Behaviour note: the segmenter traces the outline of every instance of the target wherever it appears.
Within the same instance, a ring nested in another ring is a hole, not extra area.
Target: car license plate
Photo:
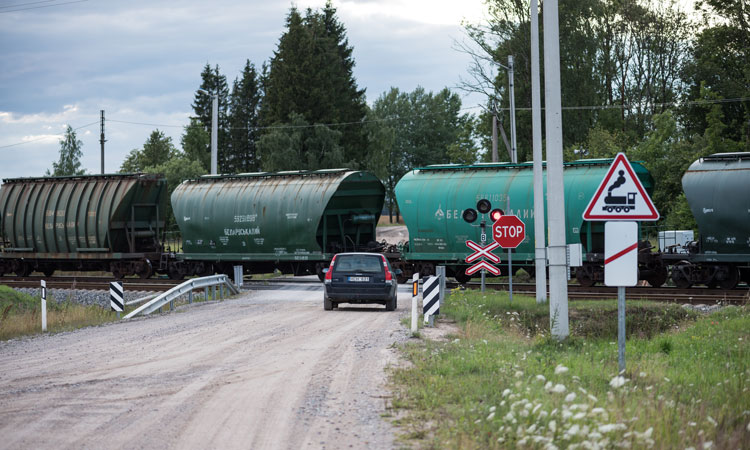
[[[353,276],[348,278],[350,282],[369,282],[369,277],[355,276]]]

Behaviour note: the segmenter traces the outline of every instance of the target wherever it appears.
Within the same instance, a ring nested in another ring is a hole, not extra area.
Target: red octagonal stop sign
[[[525,225],[517,216],[511,215],[503,215],[493,224],[492,231],[494,240],[503,248],[516,248],[525,239]]]

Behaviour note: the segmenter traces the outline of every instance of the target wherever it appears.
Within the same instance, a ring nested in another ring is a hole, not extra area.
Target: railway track
[[[750,303],[750,291],[746,286],[728,291],[698,287],[689,289],[681,289],[669,287],[658,288],[637,286],[626,289],[626,299],[631,300],[645,300],[697,304],[713,304],[717,303],[734,304]],[[16,288],[36,288],[40,286],[40,281],[45,278],[48,288],[94,290],[108,290],[112,278],[104,277],[0,277],[0,284]],[[568,288],[568,296],[572,300],[617,299],[617,289],[613,287],[597,286],[588,288],[572,284]],[[125,278],[123,280],[125,290],[161,292],[165,291],[181,282],[165,278],[140,279],[136,278]],[[297,284],[320,284],[316,278],[308,277],[280,277],[263,280],[245,279],[244,284],[252,289],[252,285]],[[533,294],[536,286],[531,283],[513,283],[513,293]],[[480,282],[470,282],[463,286],[456,282],[447,282],[448,289],[464,288],[480,289]],[[486,283],[486,289],[493,290],[507,291],[509,287],[507,283]]]

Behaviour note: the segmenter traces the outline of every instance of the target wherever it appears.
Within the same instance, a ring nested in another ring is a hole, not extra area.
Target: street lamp
[[[511,163],[517,163],[516,131],[515,114],[514,85],[514,68],[513,55],[508,55],[508,65],[506,66],[500,63],[495,64],[508,71],[509,81],[510,105],[511,127]],[[496,133],[493,132],[493,158],[497,156],[496,147]],[[496,129],[496,114],[493,110],[493,131]]]
[[[211,175],[217,175],[217,158],[218,136],[218,95],[209,93],[209,92],[203,89],[198,89],[197,91],[208,96],[212,99],[212,113],[211,136]]]

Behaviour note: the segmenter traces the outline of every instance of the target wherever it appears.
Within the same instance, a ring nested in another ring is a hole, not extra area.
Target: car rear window
[[[350,272],[382,273],[383,269],[382,258],[375,255],[339,255],[336,259],[335,271]]]

